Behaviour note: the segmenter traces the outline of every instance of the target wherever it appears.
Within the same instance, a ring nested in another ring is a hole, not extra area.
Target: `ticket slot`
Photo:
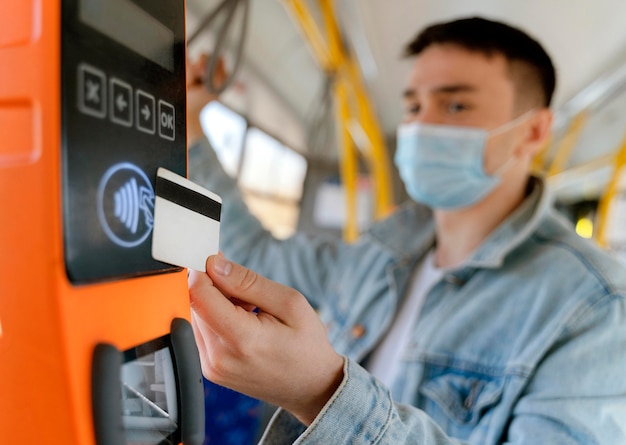
[[[92,407],[96,445],[162,445],[182,443],[186,445],[201,445],[204,439],[203,387],[198,354],[191,326],[187,320],[178,318],[172,321],[171,333],[121,352],[113,345],[105,343],[98,344],[94,350],[92,365]]]

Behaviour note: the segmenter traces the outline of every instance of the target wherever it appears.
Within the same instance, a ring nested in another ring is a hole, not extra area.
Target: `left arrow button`
[[[116,98],[116,104],[117,108],[119,111],[123,111],[127,108],[128,104],[123,95],[121,94],[119,94]]]
[[[133,117],[132,112],[132,100],[133,94],[131,85],[117,78],[112,77],[110,83],[110,96],[111,120],[116,123],[128,127],[132,126],[132,121]]]

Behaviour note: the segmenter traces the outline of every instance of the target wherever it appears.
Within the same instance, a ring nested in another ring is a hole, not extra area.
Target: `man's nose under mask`
[[[487,174],[484,170],[484,154],[486,145],[489,138],[513,128],[529,117],[534,110],[530,111],[491,131],[473,127],[460,127],[417,123],[403,124],[398,128],[397,139],[397,147],[394,161],[410,197],[414,200],[435,209],[455,209],[471,206],[486,197],[501,182],[501,176],[515,159],[510,157],[494,174]]]

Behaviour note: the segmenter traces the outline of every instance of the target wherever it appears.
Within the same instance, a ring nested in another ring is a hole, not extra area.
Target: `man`
[[[405,94],[406,122],[400,126],[395,161],[412,201],[373,228],[352,246],[297,235],[285,241],[274,240],[246,210],[231,179],[214,172],[201,178],[208,162],[198,162],[204,142],[190,151],[191,174],[222,195],[224,201],[223,250],[234,261],[249,266],[255,273],[219,255],[208,258],[206,274],[190,274],[190,293],[195,331],[205,374],[211,380],[282,407],[267,429],[263,443],[360,444],[620,444],[626,441],[626,273],[616,262],[579,237],[551,206],[545,183],[529,174],[531,161],[549,134],[552,116],[549,106],[555,83],[553,64],[541,46],[523,32],[500,23],[474,18],[435,25],[424,30],[407,48],[413,63]]]

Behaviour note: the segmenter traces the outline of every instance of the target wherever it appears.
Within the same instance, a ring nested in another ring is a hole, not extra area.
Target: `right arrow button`
[[[138,129],[146,133],[155,134],[155,100],[153,96],[141,90],[137,90],[136,95],[136,124]]]

